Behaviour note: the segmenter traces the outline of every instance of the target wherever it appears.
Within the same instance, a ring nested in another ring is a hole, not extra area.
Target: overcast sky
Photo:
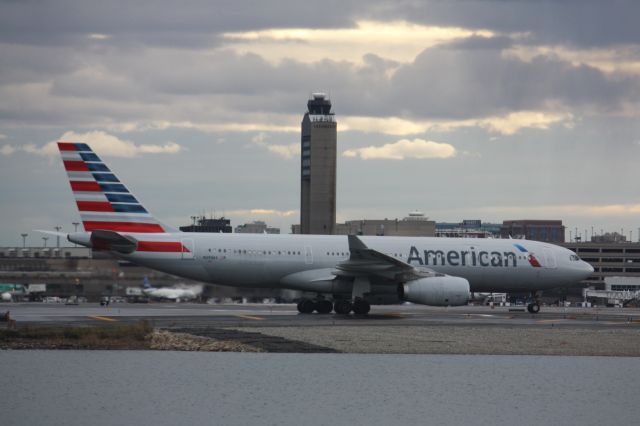
[[[33,229],[72,228],[79,217],[54,140],[88,142],[156,217],[175,226],[189,224],[192,214],[227,215],[235,225],[261,219],[287,233],[291,224],[299,222],[300,124],[310,92],[329,92],[338,123],[338,220],[400,218],[416,208],[438,222],[480,218],[486,222],[528,218],[562,219],[571,231],[631,231],[637,241],[640,224],[640,59],[640,2],[571,0],[399,1],[123,1],[96,2],[83,0],[0,1],[0,245],[21,244],[20,233],[28,232],[30,245],[43,244]]]

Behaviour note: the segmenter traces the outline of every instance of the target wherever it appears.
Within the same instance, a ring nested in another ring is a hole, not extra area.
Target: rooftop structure
[[[196,216],[192,216],[193,223],[190,225],[179,227],[180,231],[188,232],[227,233],[232,233],[232,228],[230,224],[230,220],[223,217],[217,218],[207,218],[204,216],[200,217]]]
[[[500,234],[501,224],[485,223],[478,219],[470,220],[466,219],[461,222],[446,222],[436,223],[436,237],[461,238],[500,238]]]
[[[264,233],[271,234],[280,234],[280,228],[269,227],[265,222],[261,221],[253,221],[255,222],[239,225],[235,229],[235,233],[247,233],[260,234]]]
[[[561,243],[565,241],[565,228],[560,220],[528,220],[504,220],[500,233],[502,238],[524,238],[530,240],[555,243]]]
[[[435,236],[435,222],[430,220],[422,212],[413,212],[402,219],[367,219],[347,221],[343,224],[337,224],[335,233],[339,235],[365,235],[388,236]]]

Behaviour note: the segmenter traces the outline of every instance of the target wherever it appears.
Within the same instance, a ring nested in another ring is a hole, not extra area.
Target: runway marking
[[[469,319],[472,317],[491,318],[496,317],[496,315],[490,314],[462,314],[468,319]]]
[[[261,321],[266,319],[265,318],[256,316],[246,315],[235,315],[238,317],[248,319],[257,320]]]
[[[103,321],[115,322],[119,320],[117,320],[113,318],[101,316],[89,316],[89,318],[90,318]]]
[[[380,316],[384,317],[399,318],[403,318],[406,316],[400,313],[388,313],[386,314],[381,314]]]
[[[541,320],[537,320],[536,323],[545,323],[560,322],[565,320],[561,318],[557,318],[559,319],[553,319]]]

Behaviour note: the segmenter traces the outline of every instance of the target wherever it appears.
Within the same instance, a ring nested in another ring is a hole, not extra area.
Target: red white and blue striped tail
[[[174,232],[175,230],[162,224],[149,213],[91,149],[86,143],[57,142],[66,169],[85,231],[104,230],[129,233],[157,233]]]

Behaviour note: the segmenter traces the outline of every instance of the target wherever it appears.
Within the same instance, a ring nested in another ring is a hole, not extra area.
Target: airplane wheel
[[[334,304],[334,309],[337,314],[343,315],[347,315],[352,311],[353,307],[350,301],[346,300],[337,300]]]
[[[370,309],[370,304],[366,300],[357,298],[354,302],[353,305],[353,310],[356,315],[365,315],[369,313]]]
[[[534,314],[535,314],[539,313],[540,309],[540,307],[538,303],[532,303],[527,305],[527,309],[529,313]]]
[[[303,314],[311,314],[316,308],[316,304],[311,300],[307,299],[303,299],[298,303],[297,307],[299,312]]]
[[[316,302],[316,311],[320,314],[327,314],[331,313],[333,309],[333,305],[330,301],[326,300],[321,300]]]

